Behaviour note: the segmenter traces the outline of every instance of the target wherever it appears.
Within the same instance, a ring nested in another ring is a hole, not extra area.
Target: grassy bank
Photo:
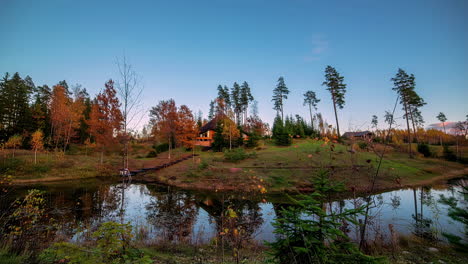
[[[221,190],[264,190],[269,192],[292,191],[312,191],[311,177],[321,168],[326,168],[332,171],[331,176],[335,180],[343,181],[349,190],[363,192],[368,190],[379,162],[377,154],[383,151],[383,145],[366,146],[350,143],[341,144],[310,139],[296,140],[290,147],[278,147],[267,141],[256,149],[246,150],[238,161],[227,160],[224,153],[196,151],[197,157],[188,160],[159,171],[148,172],[134,177],[135,181],[157,182],[188,189]],[[122,163],[122,157],[116,152],[104,153],[101,164],[101,154],[80,147],[75,147],[65,155],[60,152],[40,153],[35,165],[33,151],[22,150],[16,151],[14,159],[11,153],[1,153],[0,170],[14,176],[14,183],[20,184],[88,178],[117,176]],[[427,184],[440,180],[444,180],[468,174],[467,166],[437,158],[424,158],[421,154],[409,159],[407,154],[394,147],[388,147],[378,176],[374,190],[383,190]],[[169,162],[168,152],[160,153],[157,157],[145,158],[151,150],[150,144],[133,144],[129,165],[131,169],[151,168]],[[172,151],[171,160],[191,154],[183,149],[176,149]]]
[[[236,253],[231,249],[227,247],[223,249],[220,245],[211,244],[199,245],[164,243],[166,244],[148,245],[140,244],[135,240],[135,246],[140,252],[148,257],[149,261],[144,263],[163,264],[185,264],[200,263],[213,264],[217,263],[232,264],[236,263],[253,264],[267,263],[272,258],[268,253],[268,247],[261,245],[250,245],[246,246]],[[390,245],[374,244],[371,255],[380,259],[380,263],[410,264],[417,263],[442,263],[465,264],[468,257],[467,252],[460,252],[447,245],[436,243],[419,238],[415,236],[400,237],[395,245]],[[0,249],[0,263],[22,264],[29,263],[38,263],[36,255],[28,253],[24,254],[19,254],[10,252],[5,248]],[[53,262],[39,262],[46,264]]]
[[[296,140],[290,147],[280,147],[267,143],[254,150],[246,150],[248,158],[235,162],[228,162],[224,153],[204,152],[198,152],[199,156],[193,161],[187,161],[173,166],[162,171],[148,173],[138,179],[149,181],[154,181],[189,189],[224,190],[246,190],[259,189],[259,185],[266,188],[269,192],[284,191],[307,191],[312,190],[311,177],[318,169],[327,168],[331,170],[333,179],[345,182],[349,190],[364,191],[368,189],[375,174],[379,159],[375,151],[383,151],[383,145],[376,145],[374,149],[367,148],[361,149],[355,145],[337,144],[322,141],[307,139],[309,140]],[[467,166],[457,163],[434,158],[425,158],[421,155],[417,155],[413,158],[409,158],[407,154],[395,148],[388,147],[376,182],[375,190],[383,190],[420,185],[462,176],[468,174]]]

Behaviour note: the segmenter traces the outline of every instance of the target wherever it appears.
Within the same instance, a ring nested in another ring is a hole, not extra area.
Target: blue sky
[[[346,106],[339,114],[342,131],[368,128],[372,114],[377,114],[382,124],[384,111],[392,108],[396,96],[390,81],[399,67],[416,76],[417,92],[429,103],[421,110],[428,125],[434,123],[438,112],[443,111],[450,121],[464,120],[468,110],[468,51],[468,37],[467,24],[468,1],[462,0],[379,1],[375,0],[312,1],[300,0],[278,1],[227,1],[101,1],[49,0],[40,1],[2,0],[0,10],[0,73],[13,72],[31,76],[37,85],[45,84],[52,85],[64,79],[70,84],[82,84],[93,95],[101,89],[106,80],[117,77],[116,57],[126,54],[140,76],[144,92],[142,103],[147,108],[157,104],[159,100],[174,98],[177,104],[186,104],[195,111],[201,110],[207,116],[209,101],[215,97],[218,83],[231,86],[233,82],[249,82],[254,96],[259,103],[260,116],[271,123],[275,115],[271,101],[272,91],[279,76],[283,76],[291,93],[285,105],[285,113],[308,116],[308,111],[302,104],[302,94],[308,90],[316,91],[321,101],[318,109],[330,123],[335,123],[329,94],[322,85],[325,66],[332,65],[344,76],[347,84]]]

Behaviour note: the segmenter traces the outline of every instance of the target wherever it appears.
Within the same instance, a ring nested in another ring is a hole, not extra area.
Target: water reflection
[[[281,217],[281,209],[291,205],[284,199],[276,197],[267,197],[268,202],[258,202],[262,200],[247,194],[224,194],[181,191],[167,186],[136,184],[128,185],[93,181],[82,183],[76,183],[65,185],[51,185],[34,187],[46,191],[46,211],[49,217],[55,219],[56,227],[44,241],[50,242],[58,237],[65,238],[82,239],[83,230],[94,230],[99,223],[107,221],[128,222],[132,224],[139,239],[174,242],[195,243],[208,242],[212,240],[225,242],[235,247],[250,240],[263,241],[273,241],[275,237],[271,223],[275,217]],[[390,239],[389,224],[397,233],[412,234],[428,238],[442,238],[441,233],[445,232],[458,234],[465,228],[459,223],[452,221],[447,215],[447,206],[438,202],[441,193],[448,197],[454,197],[459,200],[464,200],[460,192],[461,188],[455,185],[438,188],[426,187],[400,190],[373,195],[367,201],[362,198],[351,199],[334,202],[329,206],[329,210],[344,210],[344,208],[355,208],[370,200],[372,204],[369,215],[369,227],[368,238]],[[0,214],[8,214],[9,206],[13,200],[24,195],[29,187],[15,189],[11,195],[2,199],[0,206]],[[353,226],[343,223],[343,231],[348,232],[353,239],[359,239],[359,227]]]

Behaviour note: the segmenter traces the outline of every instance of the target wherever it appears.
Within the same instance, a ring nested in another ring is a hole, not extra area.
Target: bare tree
[[[124,145],[123,162],[123,168],[128,169],[128,158],[130,135],[128,131],[136,127],[143,117],[141,103],[140,105],[143,88],[140,84],[138,75],[133,69],[132,65],[128,61],[125,55],[116,61],[119,73],[119,79],[117,83],[117,91],[122,105],[123,125],[123,141]]]

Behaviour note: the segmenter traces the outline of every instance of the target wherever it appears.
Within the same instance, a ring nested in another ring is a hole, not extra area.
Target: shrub
[[[357,225],[356,218],[360,215],[364,214],[364,206],[354,209],[345,209],[339,212],[331,212],[323,209],[329,201],[327,198],[333,193],[336,193],[344,190],[343,184],[339,183],[332,183],[328,177],[328,171],[320,171],[318,175],[314,180],[315,191],[311,194],[298,196],[299,200],[291,199],[296,204],[282,208],[280,216],[275,221],[272,225],[276,228],[274,232],[278,235],[278,239],[272,243],[267,243],[271,248],[270,253],[278,263],[376,263],[375,259],[360,252],[356,245],[352,243],[347,235],[342,229],[343,223],[351,222]]]
[[[246,143],[246,147],[249,148],[254,148],[259,146],[259,141],[261,138],[258,134],[254,133],[250,134]]]
[[[208,167],[208,163],[204,160],[202,160],[198,167],[200,170],[203,170],[207,168]]]
[[[226,161],[235,162],[246,159],[250,157],[250,155],[243,150],[245,149],[239,148],[235,148],[237,149],[228,150],[224,151],[224,158]]]
[[[51,168],[50,164],[46,163],[42,164],[38,164],[30,166],[25,167],[24,170],[26,174],[30,174],[37,175],[43,174],[48,172],[52,169]]]
[[[429,145],[424,143],[420,143],[419,145],[418,143],[417,150],[418,152],[424,155],[424,157],[430,157],[432,154],[430,150]]]
[[[360,149],[365,150],[368,148],[368,144],[365,142],[359,142],[358,145]]]
[[[275,144],[279,146],[290,146],[292,143],[292,139],[290,135],[288,134],[277,134],[274,139],[275,140]]]
[[[0,173],[14,172],[23,167],[24,161],[20,159],[14,158],[10,158],[3,160],[3,162],[0,162]]]
[[[19,264],[28,263],[27,260],[29,256],[27,255],[23,255],[12,252],[7,248],[0,248],[0,263]]]
[[[131,246],[130,244],[132,236],[130,224],[121,224],[113,222],[106,222],[101,225],[97,231],[92,234],[92,237],[96,239],[95,243],[83,246],[71,243],[65,242],[56,243],[41,253],[39,259],[41,263],[87,263],[91,264],[98,263],[137,263],[141,264],[152,263],[151,259],[141,251]]]
[[[157,157],[157,152],[153,150],[149,152],[146,156],[146,158],[152,158]]]
[[[157,155],[158,154],[169,150],[169,144],[167,143],[163,143],[156,146],[153,146],[154,149]]]
[[[451,151],[447,145],[444,145],[443,148],[443,155],[446,160],[451,161],[456,161],[457,159],[457,157],[452,150]]]

